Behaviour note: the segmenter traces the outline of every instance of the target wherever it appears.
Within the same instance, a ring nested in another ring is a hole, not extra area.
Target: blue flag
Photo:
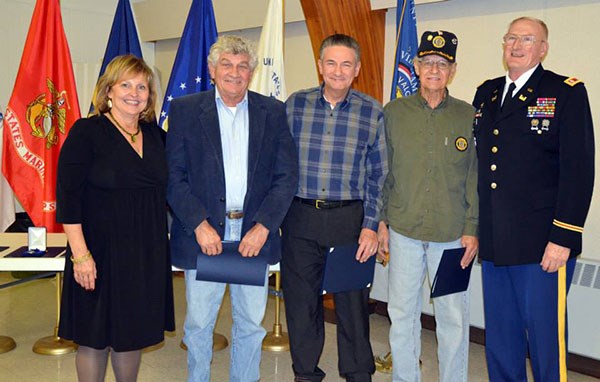
[[[217,38],[217,32],[214,14],[211,0],[193,0],[180,42],[166,91],[159,119],[159,124],[164,130],[168,130],[168,115],[171,101],[177,97],[202,91],[212,88],[208,69],[207,58],[210,48],[215,42]]]
[[[117,56],[127,54],[132,54],[140,58],[143,58],[135,22],[133,16],[129,0],[119,0],[118,3],[108,42],[99,74],[99,78],[103,74],[110,61]],[[90,115],[93,110],[93,104],[90,108]]]
[[[413,60],[417,52],[418,46],[416,27],[416,17],[414,0],[398,0],[397,5],[397,29],[395,63],[391,94],[391,100],[413,94],[418,90],[419,82],[414,69]]]

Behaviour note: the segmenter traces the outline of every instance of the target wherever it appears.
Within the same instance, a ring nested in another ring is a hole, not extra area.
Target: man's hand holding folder
[[[210,224],[207,220],[203,220],[195,229],[194,231],[198,245],[200,246],[202,252],[207,255],[212,256],[216,255],[221,254],[222,250],[221,238],[214,228]]]
[[[210,256],[222,254],[223,248],[220,236],[207,220],[203,220],[194,231],[198,245],[199,245],[203,253]],[[256,223],[244,236],[239,244],[239,253],[244,257],[253,257],[259,254],[267,240],[269,233],[268,229],[260,223]]]
[[[197,257],[196,278],[198,280],[227,283],[262,286],[264,285],[268,265],[266,256],[261,256],[243,257],[239,250],[240,242],[223,241],[221,244],[222,252],[217,256],[207,256],[202,254]],[[270,251],[270,245],[266,245],[262,247],[262,251]]]
[[[472,265],[472,261],[465,267],[461,266],[466,254],[466,247],[451,249],[444,250],[443,254],[431,287],[431,298],[439,297],[455,293],[466,291],[468,287],[469,283]]]
[[[478,238],[475,236],[463,235],[461,238],[461,245],[465,248],[465,252],[461,260],[460,264],[463,269],[466,269],[476,256],[478,249]]]
[[[240,254],[244,257],[253,257],[258,255],[266,242],[269,234],[269,230],[265,226],[260,223],[256,223],[244,236],[241,241],[239,246],[239,250]]]
[[[374,256],[369,257],[365,262],[358,261],[355,257],[358,248],[358,244],[352,244],[332,247],[327,255],[322,288],[322,293],[332,293],[343,292],[362,289],[369,287],[373,280],[375,260]]]

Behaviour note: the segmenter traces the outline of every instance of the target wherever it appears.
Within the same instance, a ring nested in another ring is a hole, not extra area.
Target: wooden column
[[[319,47],[324,38],[335,33],[341,33],[351,36],[357,40],[361,49],[361,70],[359,76],[354,82],[353,88],[365,93],[382,102],[383,94],[383,66],[385,31],[385,10],[371,11],[369,0],[300,0],[303,9],[316,63],[319,58]]]

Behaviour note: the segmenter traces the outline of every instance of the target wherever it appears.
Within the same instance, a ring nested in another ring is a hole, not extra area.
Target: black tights
[[[84,346],[79,346],[76,357],[76,364],[78,379],[79,382],[103,382],[105,377],[109,352],[109,347],[100,350]],[[137,350],[125,352],[117,352],[111,349],[110,353],[111,363],[115,376],[116,382],[136,382],[141,360],[141,350]]]

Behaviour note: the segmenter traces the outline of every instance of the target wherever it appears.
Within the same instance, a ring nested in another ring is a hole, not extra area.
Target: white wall
[[[192,0],[180,0],[176,2],[165,0],[134,0],[134,9],[140,21],[138,25],[140,34],[144,40],[153,41],[171,39],[180,37]],[[264,19],[269,0],[212,0],[217,27],[220,32],[260,27]],[[284,14],[286,23],[301,21],[305,19],[301,5],[300,0],[284,0]],[[385,9],[396,6],[397,0],[370,0],[372,9]],[[414,0],[415,4],[447,1],[449,0]],[[143,21],[161,19],[160,23]],[[232,15],[239,15],[242,17],[232,17]]]

